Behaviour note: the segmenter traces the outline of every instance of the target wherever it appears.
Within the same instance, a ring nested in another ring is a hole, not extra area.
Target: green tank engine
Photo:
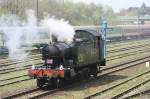
[[[87,78],[87,79],[91,76],[97,77],[97,73],[101,71],[101,69],[100,71],[101,66],[105,66],[104,49],[104,41],[102,37],[101,33],[98,32],[93,30],[75,30],[75,33],[73,42],[70,44],[68,44],[64,42],[56,42],[52,44],[48,44],[43,47],[42,50],[42,58],[44,61],[44,62],[43,66],[36,66],[29,70],[30,76],[36,79],[37,79],[37,85],[38,87],[42,87],[46,85],[49,85],[54,87],[58,87],[63,83],[67,81],[69,81],[76,78]]]

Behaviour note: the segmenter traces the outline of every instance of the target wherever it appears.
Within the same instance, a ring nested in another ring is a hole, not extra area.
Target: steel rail
[[[131,99],[137,97],[138,97],[145,94],[150,93],[150,89],[146,89],[148,90],[141,91],[132,95],[122,98],[123,99]]]
[[[131,63],[122,64],[124,65],[128,65],[126,66],[124,66],[120,65],[116,66],[116,69],[109,72],[104,73],[99,75],[98,77],[100,77],[110,74],[120,71],[130,68],[131,68],[138,65],[139,64],[141,64],[149,60],[150,60],[149,58],[147,59],[145,58],[144,60],[140,62],[138,60],[138,64],[137,61],[134,61],[136,63],[133,63],[133,60]],[[60,89],[47,91],[38,95],[32,95],[34,96],[29,98],[32,99],[33,99],[45,96],[46,95],[48,95],[56,92],[62,90],[61,87]],[[138,75],[135,77],[125,81],[128,82],[129,80],[134,79],[141,76],[142,75],[146,74],[147,72],[144,73],[139,75]],[[11,96],[7,96],[2,98],[3,99],[9,99],[9,97],[14,97],[12,94]],[[105,89],[105,90],[100,93],[102,93],[109,90],[110,88],[108,89]],[[113,87],[120,86],[118,84],[112,87],[111,88],[115,88]],[[122,82],[120,85],[124,83],[126,82]],[[62,88],[65,89],[69,87],[67,87]],[[122,67],[118,69],[117,67]],[[21,96],[23,96],[19,93],[20,94],[19,97]],[[82,83],[78,83],[76,84],[80,84]],[[71,84],[70,88],[72,86]],[[108,67],[107,69],[109,70]],[[150,72],[149,70],[148,73],[149,72]],[[88,82],[87,80],[86,82]],[[87,99],[87,97],[85,98]],[[129,65],[130,64],[132,65]],[[105,70],[106,72],[106,69]]]
[[[102,94],[108,91],[117,87],[130,81],[138,78],[146,74],[150,73],[150,71],[147,71],[143,73],[135,76],[131,78],[121,82],[121,83],[114,85],[101,91],[95,93],[87,96],[82,99],[90,99]],[[146,82],[142,82],[145,83],[146,83],[150,81],[150,80],[149,78]],[[112,97],[114,99],[118,99],[116,97]],[[138,65],[137,63],[136,65]],[[141,85],[141,84],[140,83],[140,85]],[[119,96],[120,96],[120,95],[119,94]],[[118,97],[118,96],[117,95],[117,97]]]

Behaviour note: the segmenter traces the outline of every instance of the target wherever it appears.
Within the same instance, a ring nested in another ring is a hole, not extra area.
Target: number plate
[[[53,64],[53,60],[51,59],[47,59],[47,64]]]

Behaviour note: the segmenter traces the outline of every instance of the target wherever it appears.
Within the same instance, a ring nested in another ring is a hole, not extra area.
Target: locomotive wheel
[[[61,87],[63,82],[62,79],[58,78],[52,78],[51,83],[52,81],[52,87],[55,88],[60,88]]]
[[[98,72],[97,65],[98,64],[93,65],[95,66],[91,66],[91,75],[93,75],[96,79],[97,77]]]
[[[98,71],[97,70],[97,66],[95,66],[93,75],[96,79],[97,77]]]
[[[84,73],[85,78],[84,76],[85,79],[89,79],[90,78],[90,74],[89,69]]]
[[[39,88],[43,88],[43,87],[45,84],[45,80],[43,79],[37,79],[37,85]]]

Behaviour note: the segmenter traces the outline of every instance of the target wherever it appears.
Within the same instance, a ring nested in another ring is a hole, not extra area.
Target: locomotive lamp
[[[33,64],[31,69],[34,70],[35,68],[35,66]]]
[[[64,69],[62,64],[61,66],[60,64],[59,70],[63,70]]]

